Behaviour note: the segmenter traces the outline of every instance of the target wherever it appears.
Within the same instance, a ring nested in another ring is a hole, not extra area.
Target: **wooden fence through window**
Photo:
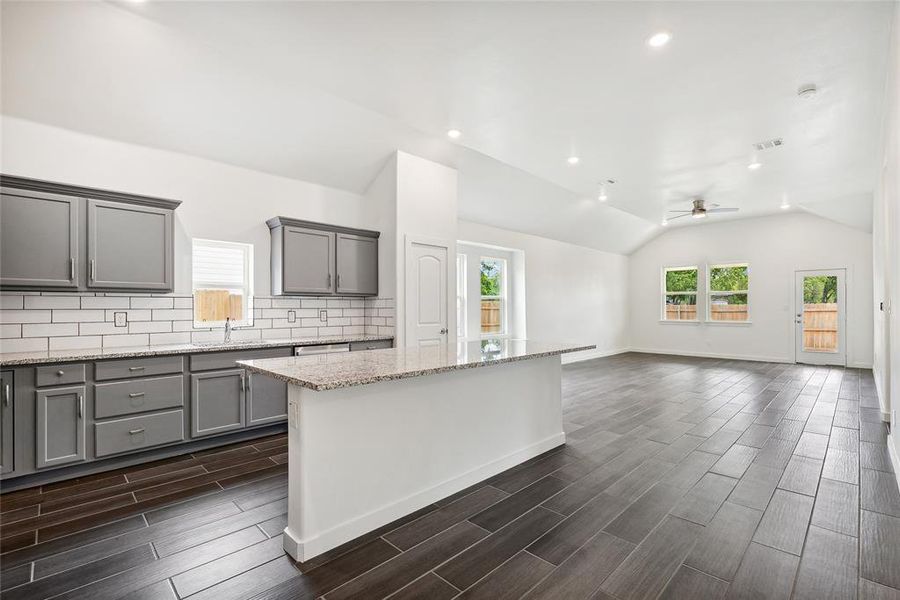
[[[500,333],[502,328],[501,315],[501,301],[498,299],[492,299],[485,300],[481,300],[481,333]]]
[[[838,305],[834,303],[804,304],[803,323],[803,351],[835,352],[838,347]]]

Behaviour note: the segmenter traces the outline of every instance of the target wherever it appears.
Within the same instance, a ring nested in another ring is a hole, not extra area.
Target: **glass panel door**
[[[800,363],[844,366],[846,362],[845,351],[845,324],[844,269],[837,270],[807,271],[796,271],[796,362]]]

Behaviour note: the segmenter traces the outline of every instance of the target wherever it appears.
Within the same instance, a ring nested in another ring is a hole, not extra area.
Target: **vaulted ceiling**
[[[392,151],[399,149],[458,167],[460,174],[460,217],[611,251],[628,252],[654,234],[670,208],[686,208],[693,196],[741,210],[726,219],[779,212],[782,202],[861,228],[871,227],[871,194],[875,185],[889,30],[891,2],[639,2],[455,3],[151,2],[2,2],[2,110],[6,114],[110,138],[190,154],[362,193]],[[663,29],[673,34],[665,48],[649,48],[646,38]],[[783,146],[753,154],[753,142],[783,137]],[[819,89],[813,99],[798,98],[797,88],[811,82]],[[599,182],[607,180],[608,202],[598,202]],[[455,142],[445,135],[451,127],[463,132]],[[763,164],[757,171],[746,169],[754,158]]]

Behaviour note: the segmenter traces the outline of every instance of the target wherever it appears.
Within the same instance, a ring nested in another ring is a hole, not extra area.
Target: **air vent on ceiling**
[[[783,138],[772,138],[774,139],[767,140],[753,144],[753,146],[757,151],[761,151],[769,149],[776,148],[782,146],[784,142]]]

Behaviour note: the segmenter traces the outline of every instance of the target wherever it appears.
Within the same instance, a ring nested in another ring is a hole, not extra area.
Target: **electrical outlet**
[[[296,314],[294,310],[289,310],[287,314],[287,318],[288,322],[293,323],[296,321]]]
[[[114,312],[114,327],[127,327],[127,312]]]
[[[319,310],[319,317],[320,321],[325,322],[327,322],[327,310],[321,309],[323,310]]]

